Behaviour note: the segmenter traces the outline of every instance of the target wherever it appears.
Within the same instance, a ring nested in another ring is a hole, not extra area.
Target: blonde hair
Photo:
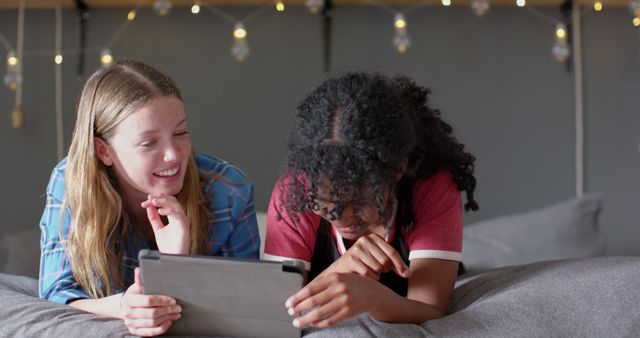
[[[123,288],[122,261],[130,226],[120,193],[106,166],[99,160],[94,151],[94,137],[110,138],[118,124],[156,97],[163,96],[174,96],[182,100],[180,91],[171,79],[152,67],[136,61],[121,61],[92,75],[83,88],[78,107],[75,127],[68,155],[65,176],[65,195],[62,210],[71,209],[71,221],[66,249],[75,279],[86,292],[95,298],[110,295],[114,287]],[[176,196],[183,208],[190,223],[191,254],[208,254],[210,250],[209,225],[213,217],[201,185],[212,177],[198,173],[193,151],[189,158],[182,190]]]

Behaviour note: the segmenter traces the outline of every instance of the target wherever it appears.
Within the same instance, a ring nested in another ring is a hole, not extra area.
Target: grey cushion
[[[39,273],[39,266],[40,250],[39,246],[40,232],[38,228],[36,228],[8,234],[0,238],[0,272],[11,274],[27,276],[37,278]]]
[[[457,284],[450,305],[450,315],[418,325],[382,323],[366,315],[362,315],[324,330],[310,330],[308,338],[353,338],[376,337],[640,337],[640,289],[636,286],[640,277],[640,257],[596,257],[590,258],[542,262],[525,265],[490,270],[474,276],[463,275]]]
[[[596,256],[604,253],[604,241],[598,230],[597,220],[601,207],[601,195],[591,194],[564,202],[542,209],[520,214],[511,215],[483,221],[475,224],[469,225],[464,228],[464,236],[462,258],[465,265],[469,271],[476,271],[484,269],[555,259]]]
[[[123,337],[128,336],[128,331],[121,320],[99,317],[76,309],[66,305],[61,305],[39,299],[37,295],[37,280],[27,277],[4,274],[0,274],[0,337]]]

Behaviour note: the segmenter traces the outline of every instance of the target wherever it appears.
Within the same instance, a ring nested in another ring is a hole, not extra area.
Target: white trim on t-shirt
[[[457,261],[461,261],[461,253],[453,251],[433,250],[414,250],[409,253],[409,260],[419,259],[426,258],[432,258]]]
[[[265,260],[278,262],[287,261],[299,261],[303,263],[305,268],[305,270],[310,271],[311,266],[310,262],[294,258],[288,257],[271,255],[266,253],[263,254],[263,259]]]

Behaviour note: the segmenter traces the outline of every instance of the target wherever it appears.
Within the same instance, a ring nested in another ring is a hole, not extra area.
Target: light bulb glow
[[[56,64],[61,64],[63,61],[63,56],[59,54],[55,56],[54,60]]]
[[[516,3],[518,7],[524,7],[526,5],[526,1],[524,0],[517,0]]]
[[[447,7],[451,5],[451,0],[442,0],[441,2],[443,6]]]
[[[239,22],[235,24],[233,34],[234,38],[238,39],[242,39],[246,38],[247,34],[247,32],[243,24]]]
[[[194,14],[199,14],[200,12],[200,5],[199,3],[195,3],[191,8],[191,13]]]
[[[640,17],[635,17],[632,22],[634,23],[632,24],[636,27],[639,27],[640,25]]]
[[[285,5],[283,1],[277,1],[276,6],[276,10],[279,12],[283,12],[285,9]]]
[[[556,37],[560,39],[564,39],[566,36],[566,29],[563,24],[561,27],[559,23],[558,29],[557,27],[556,32]]]
[[[594,6],[594,10],[598,12],[602,11],[603,7],[603,6],[602,2],[598,0],[598,1],[595,2],[593,8]]]
[[[7,60],[7,64],[10,66],[14,66],[18,64],[18,59],[14,56],[9,56]]]
[[[403,14],[402,13],[398,13],[395,15],[394,24],[395,28],[398,29],[402,29],[406,28],[407,22],[406,24],[406,20]]]
[[[134,10],[132,10],[128,12],[127,17],[128,21],[133,21],[136,17],[136,11]]]
[[[108,49],[106,48],[102,50],[100,56],[100,61],[103,67],[106,67],[110,66],[113,62],[113,57],[111,51]]]

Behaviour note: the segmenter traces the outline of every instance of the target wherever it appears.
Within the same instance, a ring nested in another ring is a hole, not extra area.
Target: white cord
[[[572,48],[574,55],[574,69],[575,113],[575,131],[576,135],[575,154],[576,184],[576,196],[579,197],[584,194],[584,121],[583,98],[583,77],[582,60],[581,37],[581,22],[580,7],[577,2],[574,2],[572,11],[573,21],[573,44]]]

